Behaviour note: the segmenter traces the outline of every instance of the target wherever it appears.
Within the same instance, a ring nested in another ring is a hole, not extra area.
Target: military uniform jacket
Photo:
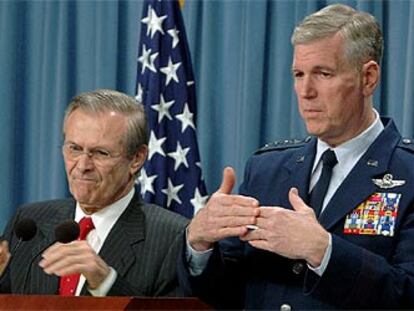
[[[116,270],[118,274],[117,278],[107,295],[115,296],[160,296],[181,295],[176,274],[176,268],[177,258],[182,246],[182,235],[187,223],[184,217],[157,206],[143,203],[136,192],[133,198],[108,235],[99,253],[102,259]],[[4,293],[49,294],[57,294],[59,286],[59,277],[45,274],[38,264],[41,258],[41,253],[55,241],[54,231],[56,226],[63,222],[74,218],[76,202],[72,199],[64,199],[30,204],[22,207],[6,227],[5,236],[12,250],[18,240],[13,233],[15,224],[22,218],[31,218],[37,223],[37,233],[32,240],[21,243],[10,262],[9,266],[0,282],[0,291]],[[86,288],[86,282],[80,295],[90,295]]]
[[[288,309],[379,308],[397,308],[414,307],[414,149],[411,141],[402,139],[393,122],[383,118],[384,130],[361,158],[337,190],[319,218],[321,225],[332,234],[332,254],[328,265],[322,277],[317,276],[304,262],[287,259],[272,253],[256,249],[238,239],[226,239],[216,246],[205,271],[201,276],[194,278],[189,277],[184,267],[180,267],[180,275],[186,287],[205,300],[218,307],[258,309]],[[243,182],[240,189],[241,194],[258,198],[260,205],[292,208],[288,200],[288,192],[291,187],[297,187],[302,198],[307,201],[310,177],[316,149],[316,137],[296,144],[278,144],[260,151],[248,161]],[[388,177],[388,184],[399,186],[386,188]]]

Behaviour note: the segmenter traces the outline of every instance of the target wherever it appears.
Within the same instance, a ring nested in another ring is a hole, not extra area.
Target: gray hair
[[[147,121],[144,108],[142,104],[138,102],[132,97],[120,92],[112,90],[100,89],[90,92],[86,92],[72,98],[65,112],[63,127],[63,134],[65,137],[65,127],[68,117],[77,109],[94,114],[110,111],[115,111],[127,116],[128,120],[126,137],[124,137],[127,158],[132,158],[142,145],[148,145],[148,132]]]
[[[338,33],[345,39],[345,57],[353,66],[358,67],[371,59],[380,64],[383,50],[383,36],[379,24],[373,16],[365,12],[358,11],[348,6],[340,4],[334,4],[325,7],[319,11],[308,16],[296,27],[291,38],[291,42],[293,46],[310,42],[314,40],[321,39]]]

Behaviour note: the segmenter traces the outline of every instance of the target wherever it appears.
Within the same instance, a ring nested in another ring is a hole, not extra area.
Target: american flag
[[[154,203],[191,218],[196,211],[204,205],[207,198],[205,185],[203,181],[196,135],[196,106],[195,87],[190,55],[180,7],[178,1],[164,0],[149,0],[144,2],[138,58],[136,99],[144,104],[148,119],[150,132],[149,151],[148,159],[142,170],[139,179],[142,194],[146,202]]]

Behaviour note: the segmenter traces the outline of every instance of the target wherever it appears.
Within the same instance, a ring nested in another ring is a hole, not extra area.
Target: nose
[[[86,153],[82,153],[78,158],[76,164],[77,169],[83,172],[90,170],[94,167],[94,163],[90,155],[90,154]]]
[[[296,87],[297,91],[297,95],[301,97],[306,99],[315,98],[317,95],[317,91],[311,76],[304,76],[300,81],[296,81],[297,85]]]

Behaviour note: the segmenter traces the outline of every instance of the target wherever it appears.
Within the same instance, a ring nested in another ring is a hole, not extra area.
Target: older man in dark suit
[[[63,128],[64,143],[62,148],[70,191],[74,198],[29,204],[20,208],[5,230],[6,241],[2,243],[0,257],[2,276],[0,286],[2,292],[16,293],[102,296],[106,295],[155,296],[179,295],[179,291],[175,268],[178,252],[182,243],[182,235],[187,223],[185,218],[156,206],[144,204],[133,186],[147,155],[148,132],[143,107],[127,95],[112,90],[98,90],[80,95],[72,100],[66,111]],[[13,232],[20,219],[31,218],[37,225],[37,233],[32,240],[20,244],[10,261],[8,245],[13,249],[18,242]],[[78,240],[67,243],[55,243],[54,229],[66,220],[74,220],[80,224],[80,235]]]

